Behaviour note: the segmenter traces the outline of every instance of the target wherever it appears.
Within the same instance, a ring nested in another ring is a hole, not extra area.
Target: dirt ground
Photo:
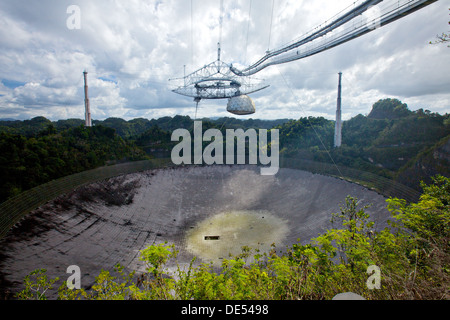
[[[347,194],[358,198],[361,205],[372,204],[368,210],[378,229],[384,227],[389,216],[384,197],[359,185],[338,179],[293,169],[282,169],[274,176],[261,176],[257,166],[224,166],[186,167],[160,169],[118,177],[79,188],[73,192],[59,197],[32,212],[13,228],[0,242],[0,290],[3,296],[21,289],[23,278],[32,271],[39,268],[45,268],[49,277],[59,277],[65,281],[71,275],[66,272],[68,265],[80,266],[82,287],[89,288],[102,269],[112,270],[115,264],[120,264],[128,270],[144,271],[144,266],[139,260],[139,251],[152,244],[165,242],[174,243],[179,251],[178,261],[181,266],[187,266],[195,254],[199,263],[227,257],[229,252],[233,253],[243,245],[265,245],[275,243],[280,252],[288,245],[299,242],[305,243],[330,227],[331,212],[339,212]]]

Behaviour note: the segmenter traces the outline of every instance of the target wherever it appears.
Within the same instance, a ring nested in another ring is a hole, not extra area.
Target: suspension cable
[[[194,63],[194,49],[193,32],[193,0],[191,0],[191,4],[190,8],[191,12],[191,25],[190,29],[191,35],[191,64],[193,67]]]
[[[274,11],[274,4],[275,0],[272,0],[272,3],[271,18],[269,30],[269,34],[268,45],[267,51],[269,51],[270,47],[271,36],[272,30],[273,17]]]
[[[247,52],[248,46],[249,32],[251,20],[251,14],[252,4],[252,0],[250,0],[250,3],[248,17],[247,32],[246,39],[245,50],[244,63],[247,63]]]
[[[223,0],[220,0],[220,9],[219,26],[219,43],[221,43],[222,39],[222,31],[223,19],[223,15],[224,9]]]

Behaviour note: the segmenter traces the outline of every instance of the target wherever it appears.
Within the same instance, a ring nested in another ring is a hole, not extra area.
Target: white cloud
[[[170,92],[173,85],[168,79],[182,76],[184,64],[188,74],[217,58],[216,46],[219,39],[219,1],[192,0],[142,1],[67,1],[42,0],[38,1],[4,1],[0,3],[0,80],[12,80],[26,84],[15,88],[0,86],[0,118],[13,116],[21,119],[41,115],[54,119],[70,117],[84,118],[83,70],[88,69],[89,92],[93,117],[98,119],[112,116],[126,118],[187,114],[193,117],[196,111],[193,100]],[[312,57],[284,65],[270,67],[256,75],[271,85],[268,89],[252,95],[258,112],[252,118],[297,118],[310,115],[322,115],[331,119],[335,113],[337,73],[343,71],[343,112],[345,117],[368,113],[372,104],[381,98],[396,97],[409,105],[412,110],[420,107],[443,113],[450,109],[449,49],[444,45],[434,46],[427,43],[448,28],[448,8],[440,1],[409,16],[355,40]],[[226,0],[224,4],[224,14],[222,34],[222,59],[229,63],[249,64],[261,57],[268,48],[272,49],[299,37],[349,5],[353,5],[353,0],[339,1],[324,0],[310,1],[281,0],[273,2],[269,0],[253,1],[250,12],[250,0]],[[198,116],[230,116],[226,111],[226,101],[201,101]],[[81,12],[81,30],[69,30],[66,25],[66,8],[72,4],[79,5]],[[272,3],[276,4],[271,25]]]

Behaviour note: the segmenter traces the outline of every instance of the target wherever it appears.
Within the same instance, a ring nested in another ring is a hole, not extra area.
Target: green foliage
[[[380,100],[374,104],[371,112],[369,113],[368,118],[377,119],[396,119],[408,116],[411,112],[407,107],[407,105],[396,99],[387,98],[387,99]]]
[[[129,297],[129,293],[130,289],[126,286],[131,283],[134,275],[134,271],[127,276],[124,272],[124,268],[118,264],[113,270],[119,274],[120,278],[117,276],[112,276],[109,271],[102,270],[100,274],[96,279],[96,283],[92,287],[92,293],[85,296],[87,299],[94,300],[123,300]]]
[[[20,121],[16,120],[12,121],[0,121],[0,132],[4,132],[23,135],[29,137],[37,135],[38,133],[47,129],[49,125],[52,125],[52,122],[44,117],[40,116],[28,120]]]
[[[280,126],[276,127],[279,131],[280,139],[280,149],[286,151],[288,149],[305,149],[316,146],[323,150],[323,148],[329,149],[333,146],[334,128],[334,122],[321,117],[316,118],[314,117],[309,117],[307,118],[301,118],[297,121],[292,120]]]
[[[400,119],[392,123],[392,125],[381,132],[374,142],[374,146],[395,145],[430,144],[428,143],[438,141],[442,138],[450,134],[450,127],[445,125],[444,122],[445,117],[437,114],[428,114],[422,113],[420,110],[408,117]]]
[[[422,181],[428,184],[433,183],[431,177],[438,175],[450,176],[450,157],[448,156],[450,148],[450,136],[447,136],[439,141],[434,145],[421,151],[414,157],[409,160],[408,163],[399,169],[395,176],[396,180],[406,185],[414,188],[420,190],[420,182]]]
[[[404,200],[394,198],[388,200],[388,208],[395,219],[391,224],[397,231],[395,237],[400,241],[404,257],[415,267],[411,272],[414,276],[408,285],[415,286],[415,297],[421,298],[440,297],[448,297],[450,274],[450,252],[449,248],[450,230],[450,179],[442,176],[435,176],[432,185],[422,185],[423,193],[417,203],[407,204]]]
[[[448,176],[448,149],[437,144],[450,137],[449,114],[441,115],[425,110],[410,111],[405,104],[398,100],[389,98],[376,101],[369,116],[358,115],[344,122],[342,127],[343,143],[340,148],[333,148],[334,132],[334,122],[321,117],[311,117],[294,120],[283,119],[277,120],[238,119],[226,117],[215,119],[203,119],[203,129],[216,128],[224,134],[226,129],[277,128],[280,134],[280,156],[342,165],[396,180],[420,192],[420,180],[431,182],[428,177],[437,174]],[[135,160],[147,157],[162,157],[169,158],[171,150],[176,143],[171,141],[171,132],[176,129],[183,128],[193,132],[193,118],[178,115],[174,117],[164,117],[151,120],[140,118],[127,121],[119,118],[112,118],[94,121],[95,126],[89,129],[83,127],[83,120],[79,119],[60,120],[53,122],[43,117],[38,117],[23,121],[0,121],[0,172],[4,179],[0,191],[0,201],[55,178],[123,160]],[[443,150],[442,155],[435,159],[436,148]]]
[[[164,265],[171,259],[176,257],[178,252],[173,244],[170,245],[167,242],[150,246],[145,249],[140,251],[141,255],[139,259],[147,264],[146,273],[141,276],[137,285],[133,285],[129,287],[131,299],[142,300],[157,299],[174,299],[173,292],[176,286],[176,281],[166,275],[166,271],[164,269]],[[182,290],[180,290],[180,295],[183,295]],[[181,278],[183,273],[179,271]],[[182,288],[182,284],[177,286]]]
[[[26,276],[24,280],[25,289],[18,293],[17,297],[22,300],[47,300],[46,293],[49,290],[53,288],[53,284],[60,278],[50,279],[46,274],[46,269],[36,269]]]
[[[449,214],[450,206],[450,179],[442,176],[433,177],[434,184],[428,186],[423,184],[422,185],[424,192],[421,196],[419,203],[407,204],[403,199],[388,199],[388,209],[396,215],[394,215],[398,222],[394,225],[398,228],[407,230],[413,234],[417,244],[424,249],[432,249],[437,244],[441,245],[448,244],[450,237],[450,218]],[[448,254],[448,245],[443,247]]]
[[[212,122],[220,128],[224,127],[228,129],[237,129],[242,128],[240,129],[246,130],[251,128],[260,129],[271,129],[277,126],[282,125],[290,120],[288,119],[267,120],[255,119],[239,119],[227,117],[223,117],[214,120],[210,119],[203,119],[203,121],[207,120],[208,122]]]
[[[151,272],[155,278],[159,277],[161,274],[161,267],[170,259],[176,257],[177,253],[174,245],[167,246],[167,241],[166,243],[151,246],[141,251],[140,261],[141,260],[147,263],[147,272]]]
[[[101,126],[97,126],[89,128],[82,126],[72,128],[59,132],[51,124],[37,136],[29,137],[21,135],[6,133],[0,133],[0,174],[2,181],[0,188],[0,202],[23,191],[57,178],[101,166],[109,162],[119,161],[123,159],[132,160],[140,160],[146,157],[143,152],[116,135],[113,129]]]
[[[95,283],[92,287],[90,293],[82,289],[68,288],[66,281],[58,288],[58,300],[79,300],[83,299],[88,300],[122,300],[129,299],[132,293],[131,288],[133,283],[134,271],[129,274],[125,273],[124,267],[120,265],[116,265],[114,268],[114,273],[118,275],[112,275],[110,271],[105,270],[101,270],[100,274],[95,278]]]
[[[311,117],[292,120],[277,127],[280,131],[280,155],[286,157],[297,158],[341,165],[393,179],[408,186],[420,191],[420,180],[431,182],[427,177],[438,174],[448,176],[448,147],[442,146],[450,137],[449,114],[442,115],[421,109],[413,112],[407,109],[407,105],[396,99],[383,99],[375,103],[369,116],[359,115],[343,122],[342,131],[342,146],[338,148],[333,148],[334,132],[334,121]],[[440,154],[436,160],[436,150]]]
[[[214,268],[212,264],[202,263],[193,268],[194,258],[186,270],[177,265],[176,271],[169,272],[165,266],[171,259],[176,259],[178,252],[173,244],[163,243],[151,246],[141,251],[140,259],[147,264],[146,272],[139,276],[138,281],[133,281],[134,273],[126,275],[122,266],[116,266],[115,271],[119,276],[114,276],[103,269],[89,293],[83,290],[68,289],[64,285],[59,288],[59,299],[125,299],[144,300],[148,299],[245,300],[256,299],[260,300],[307,299],[330,299],[338,293],[352,291],[368,299],[450,299],[450,254],[449,249],[450,221],[450,179],[442,176],[436,176],[432,185],[423,185],[423,194],[417,203],[407,204],[404,200],[392,198],[387,201],[387,206],[392,215],[389,227],[379,231],[374,231],[374,224],[364,207],[360,208],[357,199],[348,195],[338,213],[333,213],[331,219],[333,227],[305,244],[298,243],[286,248],[286,253],[277,254],[273,243],[271,252],[262,253],[244,246],[241,254],[223,260],[220,269]],[[33,282],[28,275],[25,279],[26,288],[17,296],[21,299],[43,299],[46,291],[51,288],[55,280],[48,280],[44,274],[45,270],[38,270],[30,275],[38,278]],[[369,289],[368,284],[368,266],[377,266],[381,269],[380,289]]]
[[[364,146],[371,145],[373,142],[384,130],[389,128],[391,123],[389,120],[375,120],[360,114],[356,116],[343,123],[342,136],[342,140],[346,145],[351,146]]]

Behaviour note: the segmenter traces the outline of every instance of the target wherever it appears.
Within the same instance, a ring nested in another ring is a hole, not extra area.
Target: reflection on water
[[[286,221],[279,218],[266,211],[232,211],[218,214],[204,220],[197,224],[197,226],[187,232],[186,239],[187,249],[193,254],[206,262],[221,263],[223,258],[227,258],[231,255],[236,255],[242,252],[242,246],[248,246],[254,249],[259,249],[261,253],[269,251],[273,242],[278,246],[283,242],[288,232],[288,225]]]

